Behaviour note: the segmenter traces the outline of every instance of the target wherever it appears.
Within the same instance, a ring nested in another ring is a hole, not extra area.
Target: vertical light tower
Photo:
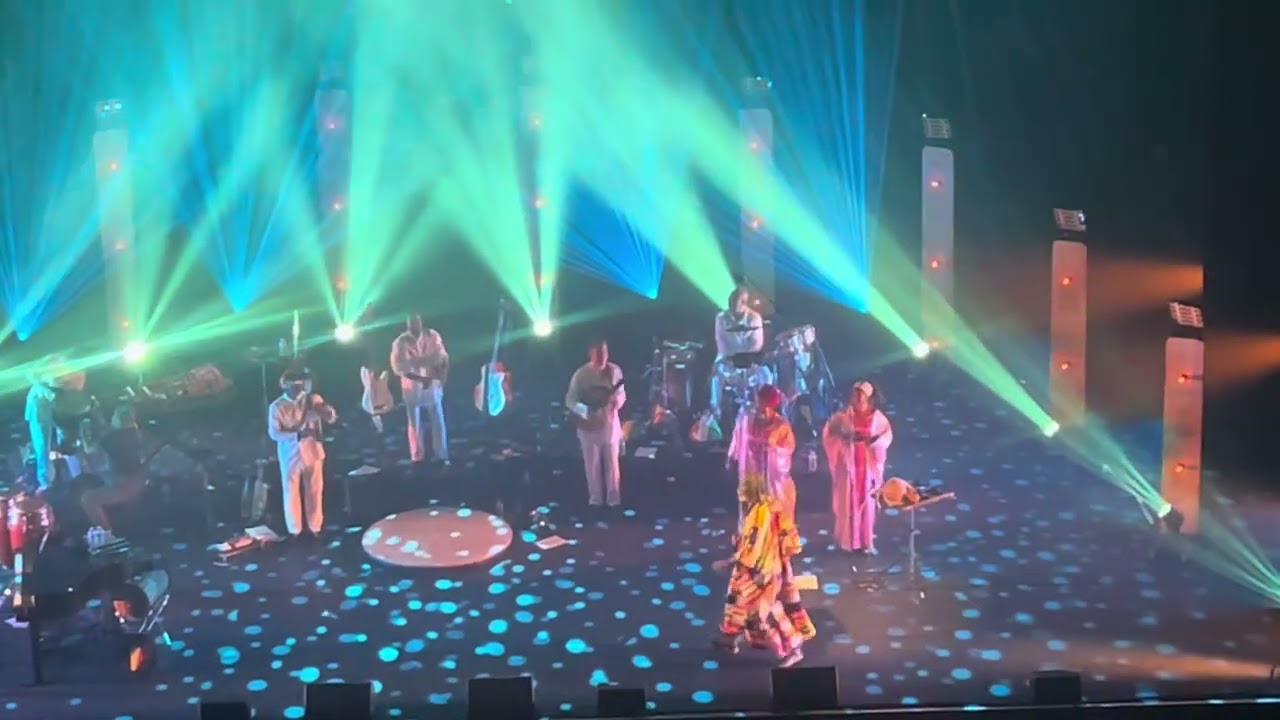
[[[348,239],[349,197],[351,165],[351,102],[344,68],[339,62],[329,61],[322,65],[314,100],[318,142],[316,166],[316,179],[320,206],[318,210],[325,245],[346,243]],[[333,280],[342,322],[350,321],[361,308],[345,308],[347,281],[345,268],[337,268]]]
[[[132,301],[138,285],[132,276],[138,264],[132,217],[134,208],[129,163],[129,138],[123,102],[117,99],[97,101],[94,108],[97,128],[93,137],[99,219],[99,232],[104,264],[109,335],[115,347],[123,347],[133,339],[131,334],[140,330],[134,326],[145,319],[132,317],[139,306]]]
[[[922,255],[923,279],[921,317],[924,334],[928,342],[935,347],[948,344],[950,339],[954,300],[954,154],[947,146],[952,136],[951,124],[948,119],[926,117],[922,119],[925,142],[922,151]]]
[[[1182,532],[1186,534],[1198,533],[1200,510],[1202,473],[1201,469],[1204,379],[1203,311],[1198,307],[1175,302],[1170,304],[1170,314],[1173,321],[1170,336],[1166,342],[1166,364],[1163,406],[1163,448],[1161,490],[1163,499],[1183,517]]]
[[[544,268],[542,261],[541,212],[545,206],[547,195],[544,191],[539,173],[541,137],[545,122],[545,92],[537,59],[531,55],[523,60],[523,82],[520,89],[520,113],[517,136],[520,140],[521,157],[519,167],[522,195],[525,199],[525,228],[539,302],[545,307],[538,308],[548,316],[533,318],[536,333],[541,335],[549,332],[555,284],[554,268]]]
[[[765,316],[772,315],[772,305],[776,297],[775,258],[775,240],[765,218],[756,210],[745,205],[741,208],[740,243],[743,281],[755,292],[762,306],[758,308]],[[744,104],[739,113],[739,123],[753,166],[748,173],[771,173],[773,168],[774,120],[770,109],[771,81],[758,76],[744,79],[743,84]],[[749,185],[751,180],[744,178],[744,184]]]
[[[1052,245],[1052,270],[1050,290],[1050,344],[1049,399],[1050,412],[1062,427],[1076,426],[1083,421],[1086,407],[1087,299],[1087,249],[1083,241],[1087,228],[1085,215],[1083,211],[1055,209],[1053,214],[1061,236]]]

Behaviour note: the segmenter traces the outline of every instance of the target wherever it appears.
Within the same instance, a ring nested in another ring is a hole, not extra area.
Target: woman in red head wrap
[[[801,644],[815,635],[815,630],[802,604],[793,580],[791,558],[800,552],[800,537],[795,525],[795,490],[790,474],[791,456],[795,447],[794,433],[780,412],[781,392],[769,384],[758,391],[755,411],[740,416],[729,453],[738,461],[740,474],[738,491],[741,513],[733,558],[718,564],[732,569],[717,646],[735,653],[744,635],[753,647],[775,651],[784,667],[802,660]]]
[[[780,411],[782,394],[774,385],[764,385],[757,392],[754,410],[749,408],[740,413],[732,436],[726,463],[737,462],[739,474],[739,488],[743,487],[751,476],[759,475],[767,487],[770,496],[780,501],[787,512],[793,515],[796,501],[795,487],[791,477],[791,463],[796,444],[794,433],[789,423]],[[739,508],[745,512],[745,505]]]

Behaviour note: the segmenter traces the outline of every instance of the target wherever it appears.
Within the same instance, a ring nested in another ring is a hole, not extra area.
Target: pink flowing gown
[[[824,429],[823,440],[832,480],[832,507],[835,521],[833,531],[837,545],[844,550],[866,550],[874,548],[874,529],[876,506],[872,493],[883,484],[886,454],[893,439],[891,426],[886,417],[878,410],[866,415],[858,416],[848,409],[832,416]],[[848,432],[855,432],[868,436],[879,436],[875,443],[849,442],[840,436]]]

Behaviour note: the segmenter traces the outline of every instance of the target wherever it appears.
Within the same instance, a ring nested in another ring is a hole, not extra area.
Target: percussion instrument
[[[42,547],[52,533],[55,525],[55,521],[52,507],[42,497],[23,494],[7,497],[1,504],[5,510],[5,533],[7,540],[7,553],[1,559],[7,567],[13,568],[13,556],[28,549],[28,543]]]
[[[772,355],[777,365],[778,385],[788,403],[813,391],[815,383],[810,373],[815,369],[814,346],[816,342],[816,330],[811,326],[806,325],[783,332],[776,339]]]
[[[775,351],[780,355],[796,355],[810,350],[816,341],[816,329],[810,325],[806,325],[782,332],[775,338]]]
[[[693,400],[694,368],[698,355],[695,349],[684,347],[665,347],[661,352],[661,378],[660,405],[670,411],[687,411],[693,409]]]

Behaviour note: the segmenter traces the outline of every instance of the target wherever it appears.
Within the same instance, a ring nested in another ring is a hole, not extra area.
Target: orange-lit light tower
[[[950,340],[954,298],[954,154],[947,146],[952,137],[950,120],[926,116],[922,120],[923,126],[921,218],[923,284],[921,306],[921,319],[925,337],[933,346],[947,345]]]
[[[321,220],[321,231],[326,245],[344,245],[348,238],[349,199],[351,164],[351,101],[345,69],[341,63],[330,61],[322,65],[314,100],[318,142],[316,164],[316,178],[319,201],[318,216]],[[339,309],[344,318],[351,309],[345,308],[347,284],[345,268],[339,267],[333,270],[334,290],[338,299]],[[345,251],[337,256],[345,257]]]
[[[776,287],[775,270],[775,240],[766,218],[757,210],[744,204],[741,208],[740,237],[741,275],[746,285],[750,287],[761,312],[766,316],[771,316]],[[759,172],[772,173],[774,161],[774,120],[771,108],[772,83],[768,79],[758,76],[744,79],[742,85],[744,101],[739,114],[739,124],[752,166],[748,171],[748,176]]]
[[[1200,512],[1202,475],[1201,462],[1203,445],[1204,369],[1203,315],[1201,308],[1176,302],[1170,304],[1172,328],[1166,343],[1166,363],[1163,406],[1163,444],[1161,486],[1162,497],[1183,517],[1182,533],[1187,534],[1198,533]]]
[[[98,227],[104,263],[105,285],[110,339],[115,347],[122,347],[131,340],[132,323],[139,320],[130,316],[137,307],[131,300],[138,287],[132,276],[137,266],[134,225],[132,219],[134,207],[129,162],[129,137],[123,101],[109,98],[95,103],[96,129],[93,138],[99,220]]]
[[[1050,281],[1050,362],[1048,387],[1050,413],[1063,428],[1077,425],[1083,421],[1087,406],[1086,383],[1087,329],[1087,249],[1083,240],[1088,227],[1083,211],[1054,209],[1054,217],[1061,236],[1052,245],[1052,273]]]

